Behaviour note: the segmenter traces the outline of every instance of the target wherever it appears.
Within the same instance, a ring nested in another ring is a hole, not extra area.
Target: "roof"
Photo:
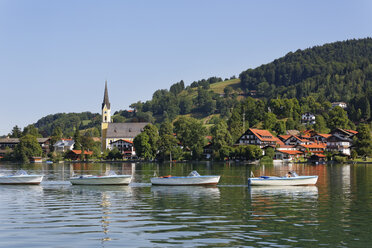
[[[306,148],[322,148],[322,149],[326,148],[327,145],[324,143],[313,143],[311,144],[306,145],[304,144],[299,145]]]
[[[37,138],[38,143],[43,143],[47,142],[50,138]]]
[[[108,123],[108,126],[106,138],[118,138],[123,139],[134,138],[143,131],[145,126],[149,124],[150,123]]]
[[[120,139],[112,142],[110,143],[116,143],[120,141],[122,141],[133,144],[133,141],[128,140],[124,139]]]
[[[283,140],[286,140],[292,136],[293,135],[279,135],[277,136]]]
[[[0,141],[0,143],[19,143],[19,138],[1,138]]]
[[[256,137],[262,141],[276,141],[278,140],[274,139],[274,136],[267,130],[263,130],[255,129],[250,128],[252,129],[249,129]]]
[[[354,130],[345,130],[348,132],[354,134],[358,134],[358,132]]]
[[[105,86],[104,97],[102,105],[102,109],[103,109],[105,105],[106,105],[109,110],[110,108],[110,104],[108,94],[107,85],[107,81],[105,81]]]
[[[329,134],[326,134],[316,133],[318,134],[314,135],[315,137],[316,135],[326,138],[328,138],[333,135]]]
[[[352,136],[358,133],[357,131],[351,130],[347,130],[339,128],[337,128],[333,130],[332,129],[331,134],[337,133],[337,131],[341,131],[340,132],[350,136]]]
[[[81,150],[70,150],[75,154],[79,155],[83,152]],[[93,153],[93,151],[85,151],[84,149],[84,154],[87,155],[92,155]]]
[[[327,155],[316,153],[318,154],[311,155],[314,156],[321,158],[325,158],[326,156]]]
[[[308,139],[304,139],[299,137],[295,135],[291,135],[290,137],[285,140],[287,140],[293,137],[298,140],[302,142],[309,142],[309,140]]]
[[[64,139],[57,141],[53,146],[57,147],[58,146],[64,146],[62,147],[69,146],[73,146],[75,144],[74,140],[70,139]]]
[[[277,150],[277,152],[283,153],[291,155],[303,154],[302,153],[301,151],[293,150]]]
[[[289,135],[299,135],[300,133],[300,131],[296,130],[288,130],[285,132]]]

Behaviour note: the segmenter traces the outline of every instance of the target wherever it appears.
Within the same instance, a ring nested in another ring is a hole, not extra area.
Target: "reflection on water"
[[[291,197],[302,198],[317,198],[318,196],[318,190],[317,186],[262,186],[258,187],[249,187],[249,189],[252,195],[252,197],[271,196]]]
[[[174,187],[164,186],[152,186],[151,188],[151,192],[153,192],[155,197],[175,197],[173,196],[180,197],[188,197],[192,199],[199,198],[214,198],[216,199],[220,197],[220,191],[218,187],[214,187],[192,186],[178,186]]]
[[[247,187],[247,178],[251,170],[256,175],[265,174],[280,175],[288,170],[288,165],[278,166],[242,166],[231,164],[180,164],[170,165],[145,164],[111,164],[110,169],[115,170],[118,174],[133,173],[137,181],[129,186],[88,186],[81,185],[71,186],[67,180],[72,169],[85,174],[98,174],[105,171],[109,166],[102,164],[35,166],[27,165],[29,172],[43,172],[48,180],[38,186],[0,185],[0,247],[247,247],[317,247],[321,246],[340,247],[367,247],[370,243],[370,221],[372,217],[372,171],[369,167],[359,166],[316,166],[292,164],[291,168],[303,175],[319,175],[317,186]],[[218,174],[222,175],[220,185],[216,187],[182,186],[173,187],[161,186],[152,186],[148,183],[155,169],[167,175],[171,169],[173,174],[183,175],[195,168],[202,174]],[[1,169],[14,170],[21,166],[5,164]]]

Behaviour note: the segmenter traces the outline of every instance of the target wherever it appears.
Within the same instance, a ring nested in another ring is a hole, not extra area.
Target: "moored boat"
[[[129,185],[132,179],[132,175],[117,175],[115,172],[111,171],[106,175],[102,176],[88,175],[83,175],[71,177],[69,181],[74,185]]]
[[[20,170],[15,173],[16,174],[8,175],[0,175],[0,184],[34,184],[36,185],[40,184],[43,178],[43,175],[29,175],[26,171],[22,170]]]
[[[312,185],[316,184],[318,178],[319,177],[315,175],[311,176],[298,176],[295,172],[291,172],[290,175],[292,176],[281,177],[271,176],[267,176],[253,177],[248,179],[248,185],[253,186],[287,186],[306,185]]]
[[[176,186],[197,185],[214,185],[218,184],[220,177],[219,175],[206,175],[202,176],[197,173],[199,172],[193,171],[187,176],[167,176],[151,178],[151,183],[154,185],[163,185]]]

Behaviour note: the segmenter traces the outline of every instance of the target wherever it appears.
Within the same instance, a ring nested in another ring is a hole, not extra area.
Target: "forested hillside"
[[[338,101],[343,101],[347,103],[347,116],[353,123],[347,121],[338,126],[350,127],[361,122],[371,122],[372,89],[372,38],[365,39],[342,41],[288,53],[287,55],[272,62],[254,69],[249,69],[240,73],[239,78],[232,77],[223,79],[218,77],[213,77],[196,81],[187,86],[182,80],[174,84],[169,89],[160,89],[154,92],[151,100],[131,104],[132,111],[123,110],[116,112],[113,117],[113,122],[144,122],[161,123],[165,120],[173,121],[181,115],[193,117],[204,120],[204,124],[212,125],[223,119],[228,121],[230,130],[235,138],[241,131],[243,114],[245,118],[245,127],[257,126],[272,129],[273,120],[278,120],[276,127],[278,131],[284,128],[301,128],[300,115],[305,112],[309,111],[317,115],[319,125],[318,129],[323,131],[334,126],[332,119],[331,102]],[[99,131],[100,121],[100,115],[87,112],[78,114],[74,113],[49,115],[39,120],[35,125],[43,136],[50,136],[56,126],[61,127],[64,135],[71,134],[77,125],[81,130],[91,128],[96,136]]]
[[[164,89],[155,91],[150,101],[133,103],[131,107],[137,110],[137,116],[142,120],[153,122],[161,121],[167,118],[172,120],[179,115],[192,114],[199,117],[215,114],[219,114],[223,117],[230,117],[232,109],[245,97],[252,96],[267,101],[278,98],[295,98],[299,100],[311,96],[313,100],[321,104],[325,102],[344,101],[348,104],[348,110],[349,118],[356,122],[362,119],[370,119],[372,96],[372,38],[365,39],[342,41],[288,53],[287,55],[272,62],[254,69],[249,69],[241,73],[238,80],[233,78],[223,80],[217,77],[197,81],[186,87],[182,81],[172,85],[169,90]],[[217,84],[225,85],[224,89],[215,90],[213,86]],[[122,117],[116,121],[125,121]]]
[[[76,128],[77,126],[80,130],[85,129],[94,128],[94,134],[99,137],[99,129],[101,121],[101,115],[95,113],[87,112],[81,113],[62,113],[52,114],[44,117],[37,121],[34,125],[38,130],[41,135],[45,137],[52,135],[53,130],[57,127],[59,127],[64,135],[64,136],[68,137],[69,136],[73,136],[75,127]]]

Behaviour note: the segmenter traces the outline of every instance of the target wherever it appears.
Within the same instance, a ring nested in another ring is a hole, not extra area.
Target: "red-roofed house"
[[[275,153],[274,159],[277,160],[292,160],[299,157],[303,154],[303,152],[295,150],[276,150]]]
[[[300,137],[295,135],[290,136],[286,141],[285,139],[284,143],[287,145],[294,145],[307,144],[311,144],[312,142],[310,140],[303,138]]]
[[[108,148],[111,150],[115,148],[116,148],[122,153],[124,157],[132,157],[136,155],[133,144],[133,141],[124,139],[120,139],[110,143]]]
[[[69,159],[74,160],[80,160],[81,158],[82,151],[80,150],[71,150],[67,153],[66,157]],[[88,155],[89,156],[93,155],[93,151],[84,151],[83,155],[84,154],[86,156]]]
[[[278,144],[282,144],[283,146],[283,142],[278,138],[274,136],[267,130],[263,130],[250,128],[237,140],[236,144],[239,145],[257,145],[261,148],[272,145],[275,146]]]
[[[327,145],[326,143],[313,143],[311,144],[304,144],[298,145],[296,146],[298,150],[303,152],[304,153],[309,153],[313,154],[318,153],[324,153],[325,149],[326,149]]]

